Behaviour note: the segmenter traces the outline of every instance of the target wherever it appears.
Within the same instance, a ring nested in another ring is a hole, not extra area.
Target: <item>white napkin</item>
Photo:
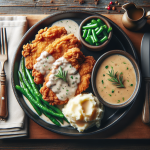
[[[11,84],[11,65],[14,53],[20,41],[27,29],[27,21],[25,16],[0,16],[0,28],[2,27],[6,27],[7,38],[8,46],[8,61],[5,62],[5,67],[6,77],[8,97],[8,114],[9,112],[8,119],[5,121],[1,121],[0,119],[0,139],[5,138],[17,137],[22,136],[26,136],[27,134],[27,118],[25,115],[24,111],[23,111],[15,97]],[[1,68],[1,64],[0,66]]]

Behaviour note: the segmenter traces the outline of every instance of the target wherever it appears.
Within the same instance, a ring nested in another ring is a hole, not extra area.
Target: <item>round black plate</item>
[[[21,94],[15,89],[15,85],[19,84],[19,80],[18,77],[17,72],[19,68],[20,61],[22,56],[21,57],[22,46],[27,43],[29,42],[27,41],[34,39],[37,33],[41,28],[50,27],[53,22],[63,19],[71,19],[75,21],[79,24],[80,24],[83,19],[92,15],[100,15],[95,13],[83,11],[69,11],[65,12],[58,13],[51,15],[40,21],[30,28],[23,37],[15,53],[12,65],[12,73],[11,77],[12,85],[15,95],[19,103],[28,116],[32,119],[37,123],[45,128],[54,132],[67,135],[78,136],[87,135],[100,132],[105,132],[109,127],[109,129],[115,125],[117,126],[117,123],[127,114],[129,110],[133,107],[134,103],[127,107],[122,109],[113,109],[105,107],[105,110],[104,117],[101,123],[101,127],[99,128],[94,127],[87,130],[83,133],[79,133],[76,129],[74,129],[71,127],[58,127],[54,125],[50,124],[49,124],[44,121],[37,115],[28,107],[23,99],[22,94]],[[96,60],[105,52],[110,50],[114,50],[118,49],[126,51],[132,55],[138,63],[138,58],[135,50],[130,40],[124,32],[113,22],[107,18],[105,17],[109,22],[111,25],[113,29],[113,36],[108,46],[103,50],[99,52],[95,52],[86,50],[83,46],[81,50],[82,51],[84,55],[89,55],[93,56]],[[92,89],[91,84],[90,87],[86,90],[89,92],[93,92]]]

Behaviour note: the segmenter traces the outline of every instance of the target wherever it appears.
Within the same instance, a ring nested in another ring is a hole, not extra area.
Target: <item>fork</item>
[[[8,57],[7,50],[7,45],[6,32],[6,28],[1,28],[1,47],[0,56],[0,60],[2,68],[0,76],[1,78],[1,82],[0,84],[1,88],[0,103],[0,118],[2,119],[6,119],[8,115],[7,97],[6,84],[6,76],[4,68],[4,64],[6,60],[7,62]],[[5,46],[4,44],[5,42]]]

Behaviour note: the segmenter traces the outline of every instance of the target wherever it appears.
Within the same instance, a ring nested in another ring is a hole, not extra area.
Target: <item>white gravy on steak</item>
[[[49,80],[46,84],[46,86],[52,90],[55,93],[59,100],[60,100],[64,101],[71,98],[75,95],[78,85],[80,82],[80,75],[78,71],[63,57],[58,58],[53,64],[52,70],[51,71],[51,75],[49,76]],[[67,82],[62,79],[61,79],[55,76],[61,71],[62,68],[63,75],[65,72],[66,74],[67,72],[66,77]]]

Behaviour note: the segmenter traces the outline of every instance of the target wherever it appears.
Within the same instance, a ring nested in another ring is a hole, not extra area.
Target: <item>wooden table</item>
[[[52,132],[47,130],[40,126],[30,119],[29,122],[29,139],[150,139],[150,128],[149,126],[142,123],[141,116],[142,108],[144,100],[144,91],[142,94],[142,98],[139,104],[138,111],[136,107],[136,113],[133,117],[132,120],[127,120],[127,124],[122,126],[119,130],[117,129],[113,132],[107,135],[96,134],[91,136],[77,137],[66,136],[58,134]],[[150,28],[148,28],[150,24],[150,22],[149,21],[143,31],[137,32],[132,32],[128,30],[123,26],[121,21],[122,15],[116,14],[115,15],[109,14],[103,14],[110,19],[123,29],[127,35],[128,35],[132,42],[134,46],[137,51],[139,58],[140,56],[140,45],[142,37],[144,32],[149,31],[150,33]],[[28,26],[29,28],[37,22],[45,17],[49,16],[47,15],[24,15],[27,16],[28,24]]]
[[[142,123],[141,118],[141,114],[143,102],[144,93],[143,92],[141,99],[139,110],[133,119],[127,123],[123,129],[114,134],[105,137],[101,137],[97,134],[87,138],[87,139],[98,139],[96,140],[82,140],[86,138],[82,137],[75,140],[70,140],[75,138],[74,137],[59,135],[55,133],[49,131],[41,127],[35,123],[31,120],[29,120],[29,137],[18,140],[0,140],[0,149],[7,148],[7,149],[12,148],[18,149],[22,148],[27,149],[31,148],[34,149],[46,149],[50,148],[58,150],[67,149],[72,149],[72,150],[76,149],[80,150],[89,149],[100,149],[98,148],[105,149],[120,149],[124,150],[126,149],[130,149],[134,150],[141,149],[145,150],[150,148],[149,145],[149,140],[145,140],[150,138],[150,127]],[[110,18],[123,29],[130,38],[136,49],[139,57],[140,57],[140,43],[144,32],[149,31],[150,33],[150,29],[148,25],[142,31],[138,32],[131,32],[125,29],[120,23],[121,15],[115,16],[109,14],[121,14],[125,11],[120,8],[124,3],[131,2],[136,2],[137,6],[141,6],[145,8],[145,10],[150,10],[150,1],[148,0],[142,1],[144,0],[117,0],[121,5],[115,5],[117,10],[113,11],[113,10],[109,11],[104,7],[108,5],[110,0],[99,0],[98,6],[94,4],[94,0],[83,0],[86,2],[80,5],[78,0],[53,0],[53,3],[50,4],[51,0],[18,0],[20,1],[14,0],[0,0],[0,15],[15,14],[40,14],[38,15],[26,15],[29,23],[29,27],[30,27],[39,20],[46,16],[46,14],[50,14],[61,11],[72,10],[86,10],[99,13],[104,14],[109,18]],[[59,139],[61,140],[41,140],[43,141],[27,140],[30,139]],[[146,139],[141,141],[133,140],[126,140],[129,139]],[[113,140],[111,139],[127,139],[125,140]]]
[[[111,10],[109,11],[106,9],[105,8],[109,3],[111,0],[0,0],[0,14],[51,14],[59,11],[76,10],[86,10],[99,13],[111,13],[113,14],[124,13],[124,10],[121,9],[121,6],[126,3],[130,2],[134,2],[138,5],[136,6],[141,6],[145,8],[147,10],[149,10],[150,6],[150,1],[148,0],[117,0],[119,2],[119,6],[117,3],[116,5],[116,9],[115,11]],[[84,3],[83,4],[79,4],[79,1],[84,1]],[[98,2],[96,6],[95,1],[99,1]],[[116,0],[112,0],[114,3]]]

